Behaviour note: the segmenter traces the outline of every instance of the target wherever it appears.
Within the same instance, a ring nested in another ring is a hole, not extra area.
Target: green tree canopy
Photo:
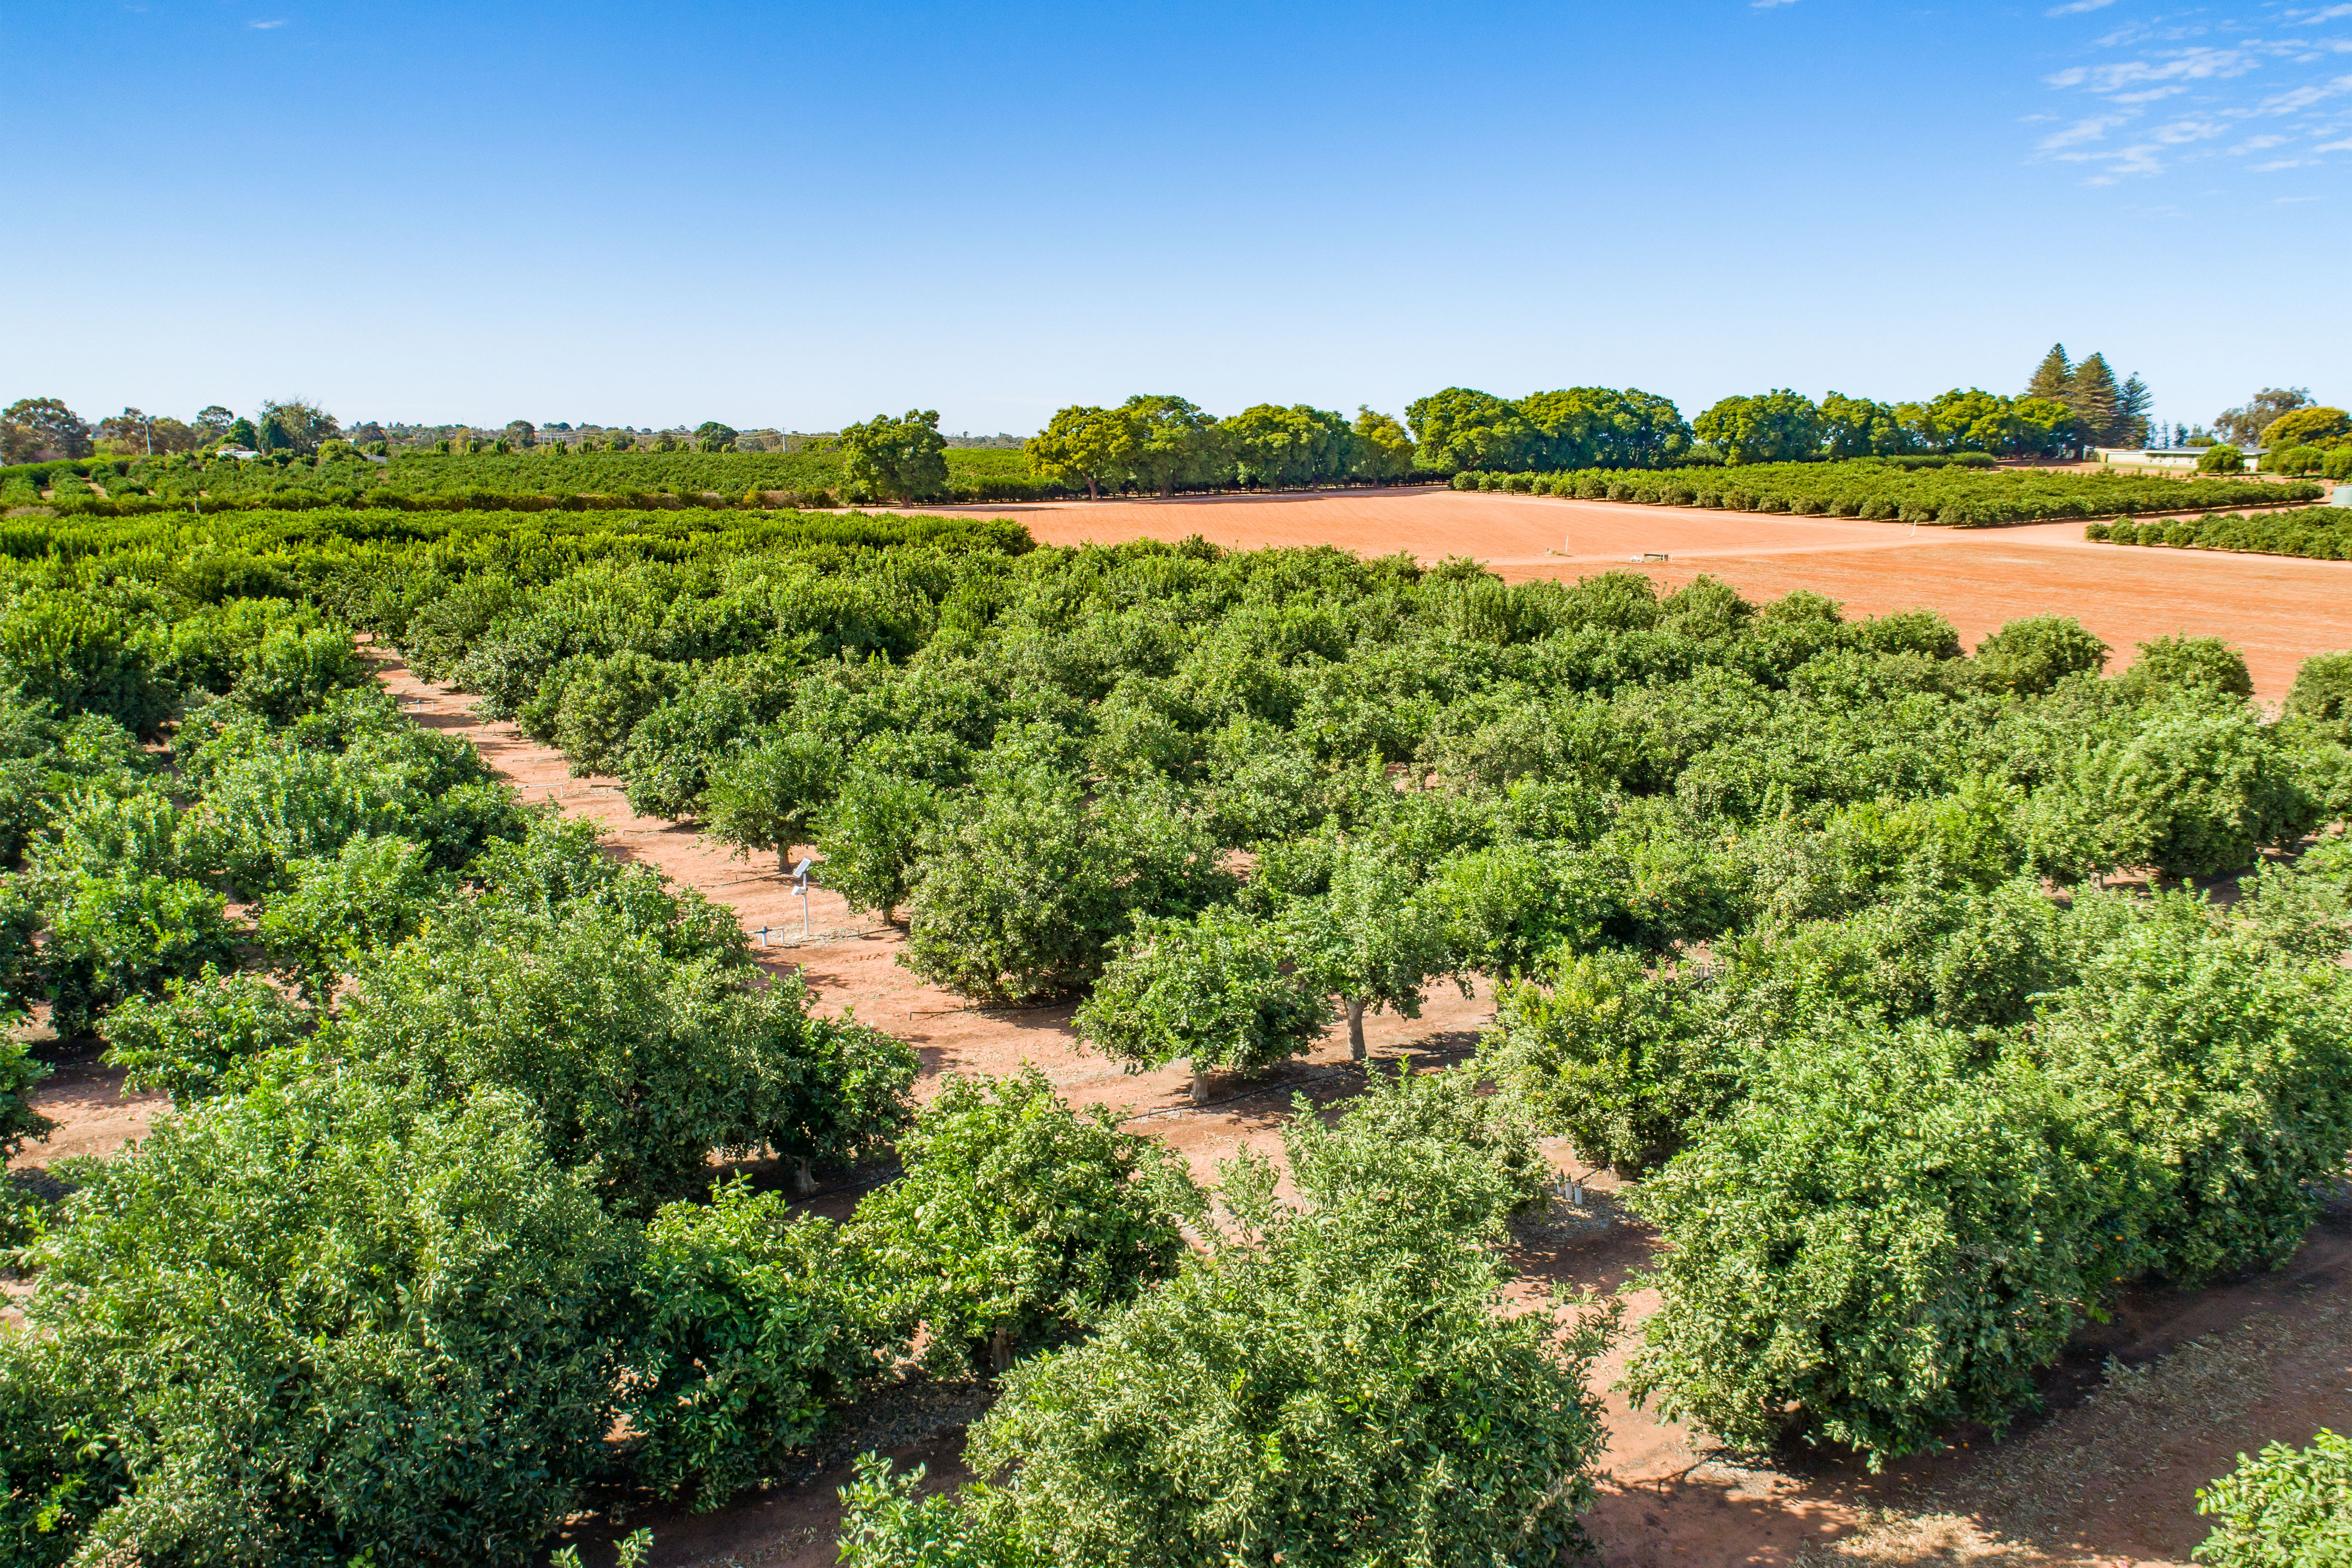
[[[1,1447],[11,1482],[0,1528],[14,1528],[25,1498],[58,1505],[51,1534],[22,1536],[38,1563],[134,1551],[142,1560],[340,1565],[357,1558],[455,1565],[541,1562],[544,1539],[602,1468],[627,1325],[629,1238],[580,1179],[555,1169],[539,1143],[539,1119],[520,1095],[488,1091],[454,1103],[392,1089],[362,1076],[299,1070],[162,1122],[132,1151],[97,1165],[65,1225],[43,1242],[29,1334],[0,1336]]]
[[[1361,406],[1351,428],[1355,437],[1356,475],[1379,485],[1410,473],[1414,466],[1416,447],[1405,426],[1392,416]]]
[[[1140,484],[1163,495],[1171,494],[1177,484],[1207,480],[1215,477],[1223,447],[1217,421],[1183,398],[1168,395],[1140,395],[1129,397],[1119,410],[1133,421],[1138,438],[1129,464]]]
[[[933,1366],[961,1373],[979,1366],[1001,1376],[1019,1352],[1066,1342],[1149,1284],[1172,1276],[1187,1249],[1180,1226],[1202,1218],[1206,1205],[1179,1161],[1151,1137],[1118,1131],[1116,1115],[1101,1106],[1075,1113],[1034,1066],[1016,1076],[989,1080],[950,1075],[898,1143],[906,1174],[862,1201],[846,1237],[858,1266],[880,1283],[885,1298],[880,1311],[902,1343],[926,1330]]]
[[[1098,499],[1101,484],[1118,481],[1135,463],[1144,438],[1140,420],[1130,410],[1075,405],[1056,411],[1042,432],[1032,437],[1025,447],[1033,465],[1045,478],[1085,483],[1090,499]]]
[[[1807,460],[1820,454],[1822,441],[1822,411],[1810,399],[1785,388],[1759,395],[1727,397],[1710,407],[1694,424],[1695,434],[1716,447],[1731,464]]]
[[[1113,1056],[1150,1068],[1184,1058],[1192,1064],[1194,1101],[1204,1101],[1207,1076],[1213,1068],[1253,1073],[1312,1048],[1333,1018],[1328,1001],[1289,963],[1282,931],[1271,922],[1229,910],[1212,909],[1191,919],[1143,922],[1108,966],[1072,1021],[1082,1039]]]
[[[850,486],[875,499],[908,500],[926,499],[944,493],[947,484],[946,441],[938,429],[938,412],[910,410],[899,419],[879,415],[868,421],[845,426],[838,436],[845,479]]]
[[[2352,416],[2339,408],[2326,406],[2308,406],[2283,415],[2265,427],[2261,437],[2264,444],[2274,449],[2305,446],[2331,448],[2352,439]]]

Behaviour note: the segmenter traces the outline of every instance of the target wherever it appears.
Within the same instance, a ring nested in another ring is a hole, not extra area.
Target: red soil
[[[1242,548],[1328,544],[1375,556],[1406,550],[1428,563],[1453,554],[1476,557],[1507,579],[1573,578],[1616,567],[1643,571],[1670,589],[1705,572],[1760,600],[1807,588],[1840,600],[1855,616],[1927,605],[1947,615],[1969,646],[2011,619],[2042,613],[2074,616],[2114,647],[2120,669],[2139,643],[2168,633],[2221,637],[2244,652],[2259,697],[2282,700],[2301,661],[2314,653],[2352,647],[2352,563],[2092,543],[2074,521],[1966,531],[1879,522],[1426,489],[998,506],[970,510],[1020,520],[1042,543],[1065,544],[1201,534],[1214,543]],[[1628,560],[1647,552],[1670,555],[1665,563]]]

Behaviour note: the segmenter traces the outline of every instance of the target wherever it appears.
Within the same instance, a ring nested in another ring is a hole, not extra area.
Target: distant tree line
[[[347,429],[309,399],[270,401],[248,417],[215,404],[185,422],[130,407],[93,426],[56,397],[21,399],[0,415],[0,459],[9,464],[92,456],[155,456],[229,447],[312,456],[328,441],[343,438],[363,452],[783,452],[838,450],[847,464],[854,500],[936,500],[948,490],[937,453],[954,447],[1025,448],[1037,479],[1100,494],[1444,480],[1464,473],[1541,473],[1982,453],[1998,458],[2077,458],[2093,447],[2167,444],[2329,447],[2346,435],[2343,411],[2318,405],[2307,388],[2267,388],[2216,416],[2212,430],[2152,421],[2152,392],[2137,373],[2119,379],[2100,352],[2077,362],[2054,343],[2017,395],[1956,387],[1930,399],[1886,403],[1832,391],[1819,401],[1788,388],[1724,397],[1688,422],[1670,399],[1635,388],[1570,387],[1511,399],[1458,385],[1412,401],[1402,418],[1360,406],[1355,417],[1306,405],[1259,404],[1221,418],[1178,395],[1134,395],[1115,406],[1075,405],[1057,410],[1036,437],[942,435],[935,411],[882,416],[828,434],[740,430],[717,420],[667,431],[512,420],[501,429],[364,423]]]

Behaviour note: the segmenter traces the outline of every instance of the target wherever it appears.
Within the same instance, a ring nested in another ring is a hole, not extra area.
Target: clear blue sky
[[[1222,413],[1260,401],[1389,408],[1452,383],[1512,395],[1567,384],[1640,385],[1696,411],[1721,395],[1782,385],[1901,399],[1967,384],[2013,392],[2053,339],[2147,377],[2161,417],[2202,420],[2267,383],[2352,399],[2347,170],[2352,170],[2352,5],[2224,3],[2179,10],[2134,0],[1921,7],[1882,0],[1662,0],[1647,5],[354,5],[311,0],[13,0],[0,15],[9,206],[0,398],[56,394],[92,418],[131,402],[159,414],[308,393],[345,418],[831,426],[882,410],[936,406],[947,429],[1032,431],[1057,405],[1175,391]]]

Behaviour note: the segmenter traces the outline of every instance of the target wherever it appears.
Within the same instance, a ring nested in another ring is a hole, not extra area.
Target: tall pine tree
[[[2063,343],[2055,344],[2044,357],[2030,380],[2023,395],[2064,403],[2068,402],[2074,372]]]
[[[2120,390],[2103,353],[2094,353],[2074,368],[2066,402],[2073,410],[2086,437],[2098,446],[2116,446]]]
[[[2148,414],[2152,406],[2152,393],[2139,374],[2134,372],[2124,383],[2117,395],[2116,444],[2125,446],[2145,446],[2148,439],[2149,428]]]

